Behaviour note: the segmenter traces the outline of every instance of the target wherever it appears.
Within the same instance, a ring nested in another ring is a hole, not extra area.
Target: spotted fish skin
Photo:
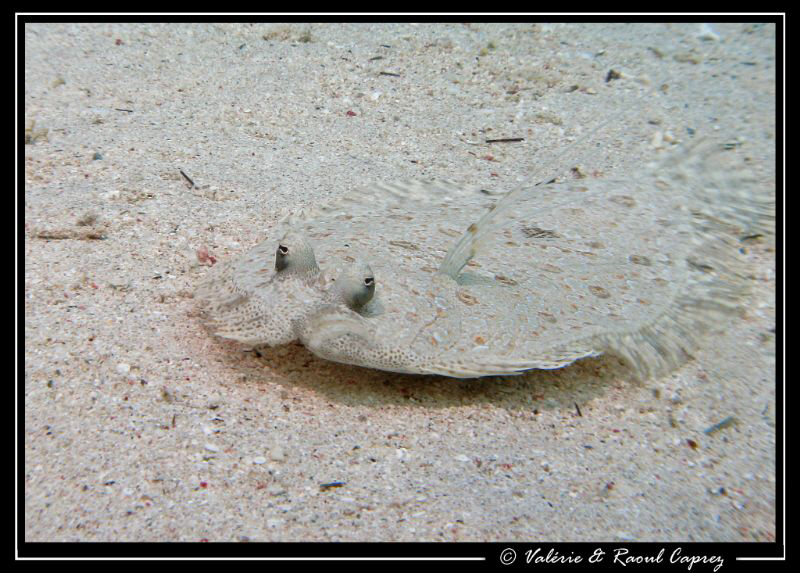
[[[760,187],[738,158],[715,143],[702,142],[675,149],[625,179],[590,179],[522,188],[497,197],[441,181],[409,181],[359,188],[333,203],[283,218],[272,237],[224,267],[201,287],[199,297],[218,335],[252,344],[281,344],[299,338],[313,353],[330,360],[393,371],[463,377],[521,373],[530,369],[560,368],[582,358],[609,352],[625,358],[642,377],[658,375],[678,366],[699,343],[704,332],[737,315],[747,301],[749,284],[737,237],[754,233],[774,235],[774,195]],[[368,261],[374,271],[375,295],[363,308],[353,309],[325,298],[324,290],[304,275],[277,282],[267,269],[279,237],[288,230],[307,238],[323,271],[332,277],[357,261]],[[245,309],[238,314],[225,310],[229,307]]]

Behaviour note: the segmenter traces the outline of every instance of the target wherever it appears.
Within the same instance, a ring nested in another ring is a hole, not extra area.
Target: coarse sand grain
[[[557,175],[565,179],[623,177],[668,147],[706,134],[729,146],[767,189],[775,184],[775,26],[771,24],[155,24],[25,24],[24,294],[24,540],[29,541],[633,541],[774,541],[776,512],[775,243],[755,235],[742,242],[753,297],[739,320],[713,336],[680,370],[639,382],[620,360],[607,356],[582,360],[564,369],[468,380],[391,373],[324,361],[296,343],[258,351],[208,335],[196,314],[193,292],[212,266],[261,242],[281,216],[337,197],[367,183],[431,177],[498,192]],[[624,81],[669,94],[671,107],[656,107],[647,96],[615,101],[608,86]]]

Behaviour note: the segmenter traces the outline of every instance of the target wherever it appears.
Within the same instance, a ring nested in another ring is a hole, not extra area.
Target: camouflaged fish
[[[748,284],[738,238],[748,233],[773,233],[775,199],[757,191],[758,185],[732,152],[707,142],[678,147],[625,179],[587,179],[521,188],[501,196],[437,181],[378,184],[356,190],[327,205],[284,217],[261,243],[239,257],[216,266],[197,291],[197,299],[212,333],[250,345],[282,345],[298,339],[313,353],[328,360],[391,371],[463,377],[518,374],[527,370],[560,368],[582,358],[610,352],[627,360],[641,376],[659,375],[681,364],[707,330],[736,315],[747,301]]]

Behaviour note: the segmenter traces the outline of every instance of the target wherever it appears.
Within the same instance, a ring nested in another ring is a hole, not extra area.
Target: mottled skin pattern
[[[580,358],[611,351],[627,359],[641,375],[656,375],[682,362],[706,329],[740,310],[749,286],[743,275],[735,237],[751,230],[770,234],[775,212],[769,196],[761,196],[741,164],[726,165],[717,145],[699,144],[670,152],[659,162],[624,180],[583,180],[573,183],[554,183],[514,191],[497,200],[476,189],[464,189],[442,182],[384,184],[357,190],[330,205],[283,219],[273,236],[214,272],[198,292],[213,333],[252,345],[281,344],[297,339],[322,358],[387,370],[464,377],[518,373],[531,368],[560,368]]]

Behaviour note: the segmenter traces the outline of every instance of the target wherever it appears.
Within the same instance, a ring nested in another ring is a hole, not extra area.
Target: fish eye
[[[366,277],[364,280],[364,282],[365,286],[369,287],[374,285],[374,278],[372,277]]]

